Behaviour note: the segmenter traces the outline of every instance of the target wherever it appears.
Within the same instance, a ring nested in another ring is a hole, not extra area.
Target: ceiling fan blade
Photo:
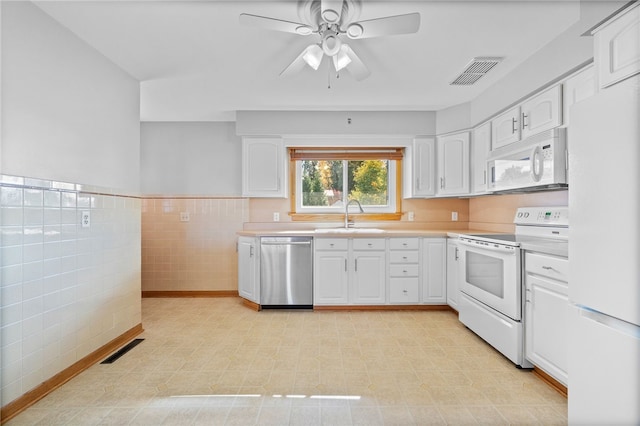
[[[341,51],[345,53],[351,61],[346,67],[346,68],[353,76],[357,81],[361,81],[367,78],[371,74],[369,70],[362,61],[351,48],[347,44],[342,44]]]
[[[284,70],[280,74],[280,76],[292,75],[299,72],[307,65],[308,65],[315,70],[317,70],[322,60],[324,54],[320,46],[316,44],[313,44],[306,47]]]
[[[343,0],[321,0],[321,18],[326,22],[331,24],[338,23],[340,20],[341,15],[343,6]]]
[[[420,26],[420,13],[412,13],[408,14],[379,18],[352,23],[347,28],[347,36],[353,39],[359,39],[383,36],[416,33]]]
[[[313,32],[313,28],[308,25],[267,17],[243,13],[239,17],[240,24],[271,30],[286,32],[302,35],[308,35]]]

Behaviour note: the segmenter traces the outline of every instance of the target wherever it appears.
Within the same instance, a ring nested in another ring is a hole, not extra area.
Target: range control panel
[[[569,226],[569,216],[568,207],[522,207],[517,210],[514,220],[514,223],[520,225],[556,226]]]

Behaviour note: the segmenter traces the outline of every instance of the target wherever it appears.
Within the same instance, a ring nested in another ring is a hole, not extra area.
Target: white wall
[[[238,135],[411,135],[434,135],[436,130],[435,121],[435,112],[427,111],[238,111],[236,115],[236,130]]]
[[[141,126],[141,193],[147,195],[178,195],[237,196],[241,195],[241,139],[235,135],[235,122],[143,122]]]
[[[2,2],[2,144],[1,167],[4,174],[56,180],[136,191],[139,186],[139,82],[133,78],[51,18],[31,2]]]

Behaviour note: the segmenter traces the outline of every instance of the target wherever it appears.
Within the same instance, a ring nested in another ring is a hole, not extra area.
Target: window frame
[[[369,159],[376,160],[391,160],[388,173],[389,183],[389,202],[391,209],[383,211],[379,208],[366,208],[364,213],[349,212],[349,216],[358,221],[399,221],[402,216],[402,163],[404,155],[404,147],[355,147],[351,148],[339,147],[323,147],[319,148],[303,147],[288,147],[289,167],[289,185],[291,205],[289,214],[293,221],[344,221],[344,208],[321,208],[313,207],[303,208],[300,201],[302,196],[301,183],[301,164],[299,160],[365,160]]]

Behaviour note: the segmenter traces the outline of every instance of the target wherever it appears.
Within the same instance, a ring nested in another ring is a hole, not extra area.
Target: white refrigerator
[[[568,130],[569,158],[569,207],[571,222],[569,232],[569,301],[568,408],[569,424],[626,425],[640,425],[640,76],[636,76],[604,89],[591,98],[576,104],[570,109],[571,123]]]

